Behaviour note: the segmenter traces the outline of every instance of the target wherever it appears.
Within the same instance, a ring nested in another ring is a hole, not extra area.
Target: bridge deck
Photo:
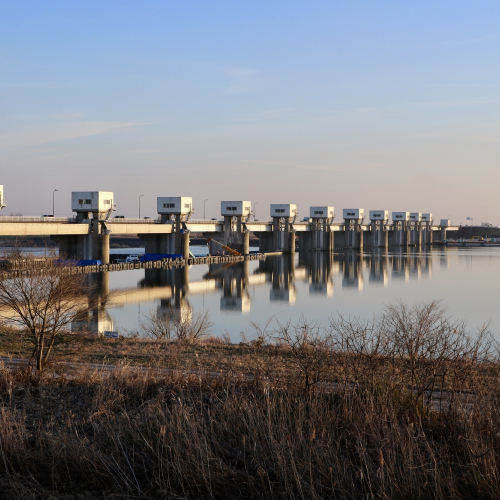
[[[71,235],[83,235],[90,234],[90,225],[88,220],[77,224],[74,218],[48,217],[0,216],[0,236],[30,236]],[[106,226],[113,232],[119,234],[172,234],[174,226],[173,220],[163,223],[158,219],[131,219],[113,218],[106,222]],[[220,220],[191,220],[185,223],[188,230],[194,233],[224,233],[224,222]],[[269,221],[249,221],[245,225],[250,232],[273,232],[273,223]],[[312,230],[312,224],[306,221],[292,223],[293,229],[297,232],[307,232]],[[330,224],[330,231],[335,232],[344,231],[345,227],[343,223]],[[362,224],[360,228],[364,231],[370,231],[370,224]],[[445,227],[449,232],[458,230],[459,226]],[[443,228],[438,226],[432,226],[431,231],[439,231]],[[393,228],[390,224],[389,230]]]
[[[13,222],[1,223],[4,221],[0,221],[0,236],[41,236],[64,235],[84,235],[89,234],[89,225],[87,224],[66,223],[56,222],[45,223],[29,222]]]

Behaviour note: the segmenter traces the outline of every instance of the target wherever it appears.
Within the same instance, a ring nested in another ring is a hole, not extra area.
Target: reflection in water
[[[196,296],[217,293],[221,296],[218,307],[222,313],[230,312],[242,314],[250,314],[255,294],[250,292],[256,287],[269,287],[269,302],[293,305],[297,303],[298,285],[302,283],[307,285],[310,298],[332,298],[334,294],[334,277],[341,279],[342,288],[363,291],[365,281],[370,285],[387,287],[390,279],[397,281],[419,280],[432,275],[432,253],[412,249],[408,251],[400,249],[390,252],[383,249],[375,249],[364,254],[352,249],[332,254],[327,252],[309,252],[295,256],[286,255],[269,258],[263,261],[247,261],[238,263],[210,264],[200,279],[190,281],[190,270],[188,266],[177,269],[147,269],[136,287],[117,290],[110,294],[109,273],[89,275],[89,279],[99,291],[99,302],[84,320],[72,325],[73,330],[84,329],[101,335],[106,331],[115,329],[115,323],[107,310],[126,307],[131,304],[150,303],[159,318],[174,313],[181,322],[191,322],[194,312],[191,302]],[[449,261],[440,257],[440,265],[449,265]],[[125,327],[129,329],[138,326],[129,324]]]
[[[369,284],[380,284],[384,286],[388,285],[388,275],[389,259],[386,251],[379,248],[373,250],[370,260],[370,267]]]
[[[102,336],[106,331],[114,331],[114,322],[112,318],[109,314],[106,308],[106,304],[110,289],[109,284],[109,273],[97,273],[95,274],[90,274],[86,276],[86,284],[89,285],[93,293],[97,293],[97,298],[94,302],[92,297],[88,297],[89,304],[92,300],[95,307],[85,312],[85,317],[83,317],[78,321],[71,322],[71,331],[87,331],[94,334]]]
[[[309,295],[323,295],[329,297],[333,297],[334,292],[333,269],[337,275],[340,265],[339,261],[334,261],[334,255],[328,252],[309,252],[304,254],[304,258],[299,260],[299,264],[303,265],[307,270],[309,285]]]
[[[270,273],[272,287],[270,291],[270,301],[276,301],[285,302],[291,305],[295,304],[296,300],[296,287],[294,282],[295,276],[295,260],[294,256],[287,255],[280,258],[263,261],[265,272]]]
[[[443,253],[440,257],[440,267],[445,268],[449,268],[450,266],[450,255],[447,253]]]
[[[193,314],[193,308],[187,297],[189,290],[189,265],[178,269],[145,269],[145,279],[139,283],[142,288],[150,288],[159,287],[165,291],[160,299],[156,309],[157,317],[163,319],[168,317],[180,323],[191,322]]]
[[[216,287],[222,291],[222,295],[220,299],[220,311],[234,311],[244,313],[250,312],[250,296],[248,291],[249,277],[249,262],[245,261],[236,265],[228,263],[222,264],[213,264],[209,265],[209,271],[205,277],[208,278],[214,278],[216,282]]]
[[[392,279],[397,280],[404,280],[406,283],[409,279],[409,266],[408,257],[407,253],[398,248],[394,253],[392,257]]]
[[[363,288],[363,281],[362,264],[363,256],[354,250],[348,250],[341,256],[343,257],[344,271],[343,275],[342,286],[346,288],[356,288],[361,291]]]
[[[416,249],[412,247],[409,252],[408,258],[408,262],[409,274],[410,279],[421,279],[421,261],[420,257],[416,251]]]

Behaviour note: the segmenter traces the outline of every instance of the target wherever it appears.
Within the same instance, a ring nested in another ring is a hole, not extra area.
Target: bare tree
[[[191,343],[201,340],[209,334],[212,326],[208,311],[192,315],[184,315],[180,313],[179,309],[172,307],[160,312],[152,310],[148,313],[143,315],[144,319],[140,324],[141,331],[148,337],[157,341],[162,340],[170,341],[175,340],[185,343]]]
[[[30,360],[34,360],[37,373],[41,374],[52,351],[58,335],[69,328],[72,322],[77,320],[92,307],[93,295],[90,286],[86,284],[84,275],[75,273],[70,269],[56,266],[52,268],[28,272],[21,272],[17,270],[5,271],[0,274],[0,320],[9,325],[26,329],[29,333],[30,340],[33,344],[33,352]]]
[[[324,330],[316,323],[307,321],[303,316],[296,325],[289,322],[282,324],[278,323],[275,333],[275,338],[288,350],[293,361],[301,374],[304,392],[310,395],[317,384],[326,380],[331,372],[332,364],[332,351],[330,345],[330,340]]]
[[[145,336],[156,341],[170,341],[173,336],[173,327],[175,319],[175,311],[173,308],[169,308],[160,312],[153,309],[146,313],[142,314],[143,319],[139,322],[140,329]]]
[[[364,320],[360,318],[345,318],[339,314],[337,319],[330,317],[329,337],[333,349],[338,353],[343,353],[338,358],[338,364],[343,376],[345,387],[349,381],[356,385],[368,379],[373,387],[375,383],[375,378],[378,370],[384,362],[384,358],[387,353],[387,341],[386,334],[378,327],[374,321]]]
[[[446,380],[454,392],[461,389],[461,380],[471,379],[471,371],[480,360],[488,359],[491,347],[490,334],[486,327],[481,328],[472,338],[469,334],[464,321],[452,321],[446,314],[439,301],[434,300],[426,303],[409,306],[401,302],[387,306],[380,318],[377,325],[387,340],[387,352],[392,352],[393,366],[393,374],[399,377],[402,383],[411,389],[415,406],[425,403],[430,404],[434,392],[439,385],[443,390]]]
[[[257,347],[261,347],[267,343],[273,334],[270,330],[270,325],[274,319],[275,315],[268,318],[262,326],[259,322],[251,319],[250,324],[253,328],[255,333],[255,337],[252,341],[253,346]]]

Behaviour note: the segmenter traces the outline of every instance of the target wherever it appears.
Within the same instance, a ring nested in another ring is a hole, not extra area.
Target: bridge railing
[[[5,222],[26,222],[63,223],[72,223],[76,222],[76,218],[58,217],[53,217],[31,216],[0,216],[0,223]]]
[[[221,224],[225,221],[221,220],[217,220],[209,219],[211,220],[194,219],[190,219],[187,223],[206,224]]]
[[[161,219],[157,218],[157,219],[129,218],[111,218],[106,222],[116,224],[114,223],[121,224],[131,224],[129,223],[138,224],[136,223],[143,224],[154,224],[161,223]]]
[[[110,223],[125,224],[135,223],[148,224],[160,224],[162,223],[161,218],[153,219],[124,218],[112,218],[106,221]],[[220,224],[224,222],[221,220],[207,220],[191,219],[186,223],[191,224]],[[175,222],[172,220],[168,220],[162,224],[173,224]]]

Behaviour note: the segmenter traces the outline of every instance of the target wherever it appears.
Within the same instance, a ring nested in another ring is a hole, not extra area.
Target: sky
[[[250,2],[220,1],[41,1],[6,0],[0,14],[0,178],[7,206],[1,213],[51,214],[54,188],[56,215],[71,215],[70,191],[98,190],[114,192],[118,214],[136,218],[141,194],[141,216],[156,216],[156,196],[193,196],[196,218],[208,217],[220,216],[220,200],[252,200],[258,219],[270,219],[269,203],[297,203],[300,217],[308,215],[310,205],[333,205],[340,221],[343,208],[386,209],[390,211],[433,212],[435,219],[450,217],[454,223],[500,222],[500,1],[334,1],[254,0]]]

